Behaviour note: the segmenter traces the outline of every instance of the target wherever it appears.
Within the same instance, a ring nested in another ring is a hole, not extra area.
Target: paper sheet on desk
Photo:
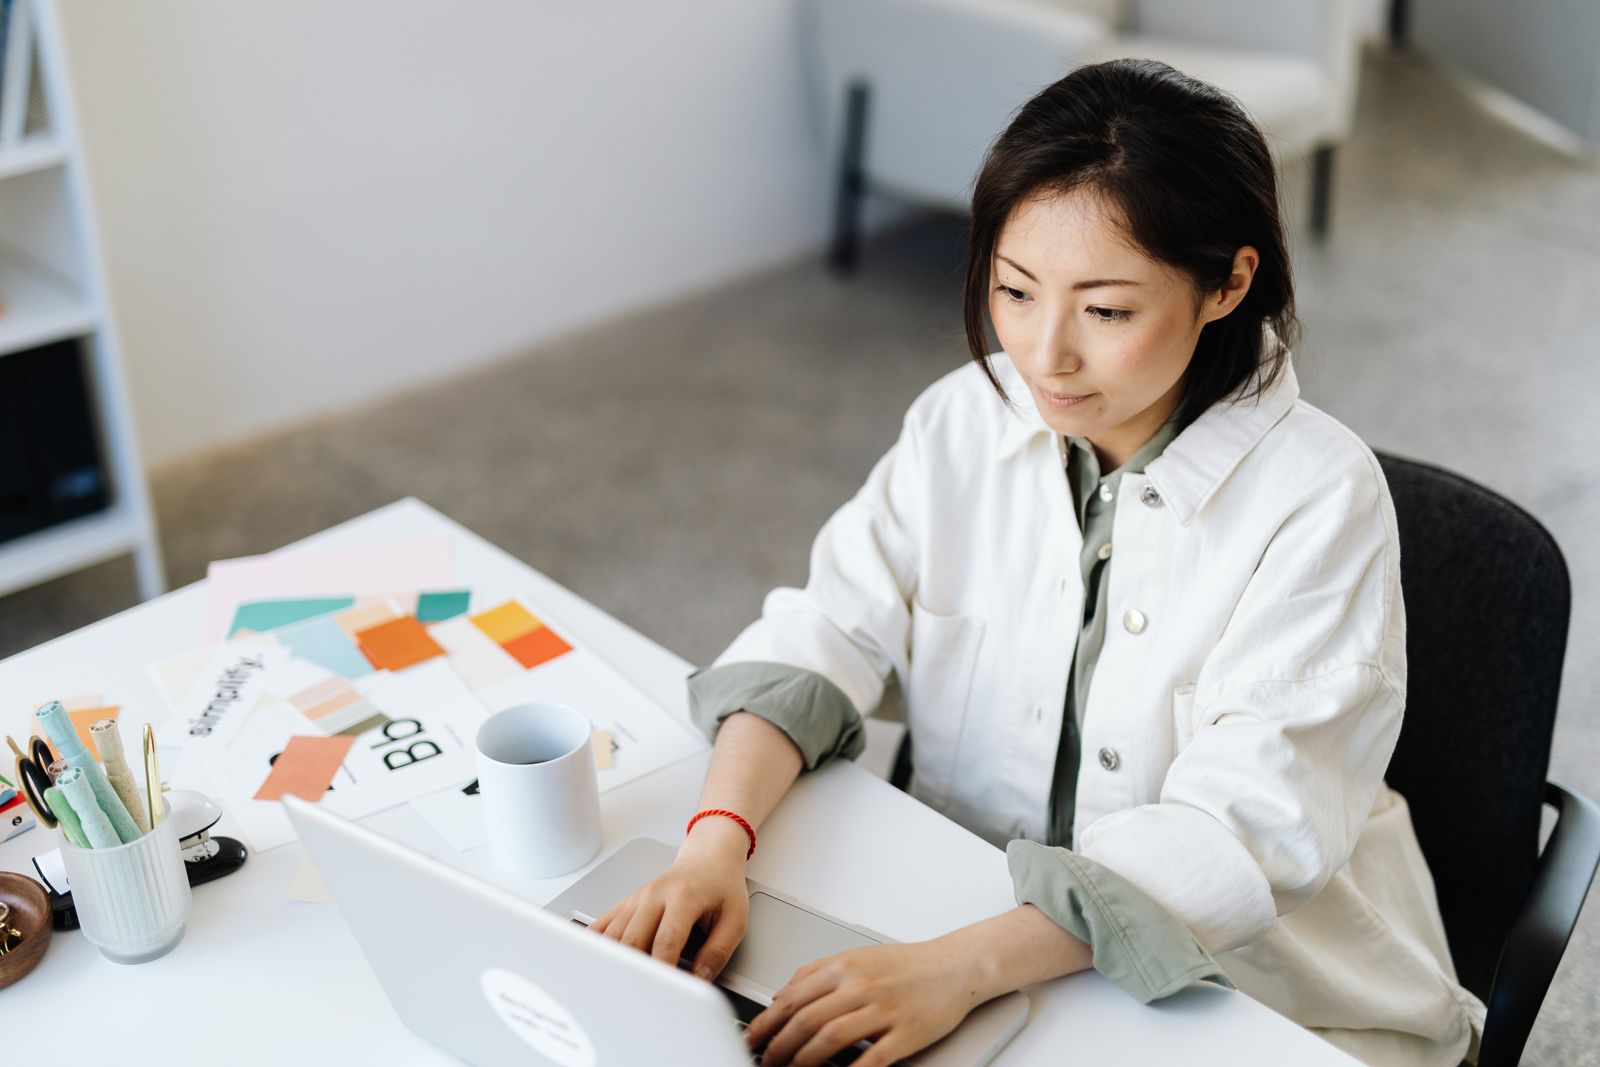
[[[158,732],[159,744],[200,749],[225,749],[266,693],[273,673],[280,671],[290,658],[289,651],[270,638],[256,637],[220,645],[205,655],[197,673],[193,674],[184,696],[173,705],[172,713]],[[153,668],[158,684],[177,681],[176,671],[164,677],[157,673],[163,665]],[[187,659],[183,669],[192,665]]]
[[[463,781],[473,773],[472,741],[486,710],[445,661],[437,659],[400,672],[378,672],[353,683],[389,719],[358,735],[321,804],[345,818],[358,819]],[[318,733],[313,725],[288,702],[278,701],[254,710],[225,750],[206,750],[202,757],[206,771],[223,796],[224,805],[254,849],[265,850],[296,840],[294,831],[279,802],[253,799],[291,735]]]
[[[415,590],[445,588],[454,584],[453,554],[448,537],[438,537],[328,549],[302,549],[269,555],[213,562],[208,569],[206,615],[203,638],[207,644],[224,640],[235,610],[244,601],[275,598],[383,594],[406,589]]]
[[[596,729],[611,732],[613,765],[596,773],[601,793],[703,750],[707,743],[690,727],[653,702],[596,655],[579,647],[529,671],[476,691],[491,713],[521,703],[551,702],[568,704],[587,715]],[[457,852],[475,848],[486,840],[480,797],[466,790],[475,783],[462,780],[454,788],[410,802],[412,807]]]

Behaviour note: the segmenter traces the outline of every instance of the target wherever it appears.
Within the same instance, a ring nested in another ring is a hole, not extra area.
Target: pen
[[[91,726],[90,732],[103,763],[105,773],[118,797],[122,800],[142,835],[151,828],[131,769],[127,763],[118,725],[115,719],[107,718],[96,722]]]
[[[149,821],[152,828],[161,822],[161,803],[160,799],[161,787],[155,737],[153,726],[148,723],[144,726],[143,744]]]
[[[54,742],[56,752],[74,768],[81,770],[91,790],[97,805],[110,821],[121,843],[131,842],[141,836],[139,829],[125,805],[117,795],[99,764],[90,754],[78,735],[76,727],[59,701],[51,701],[39,708],[35,714]]]

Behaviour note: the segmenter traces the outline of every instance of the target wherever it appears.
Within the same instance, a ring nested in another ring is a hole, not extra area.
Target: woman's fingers
[[[803,1047],[815,1040],[819,1046],[834,1042],[830,1051],[837,1051],[856,1040],[842,1041],[843,1035],[846,1031],[840,1022],[844,1017],[854,1014],[862,1005],[859,999],[838,993],[824,993],[793,1011],[785,1023],[768,1039],[762,1061],[764,1066],[790,1064]],[[827,1056],[821,1056],[812,1062],[820,1063]]]
[[[838,1052],[864,1039],[876,1037],[886,1028],[879,1012],[873,1005],[866,1005],[837,1016],[823,1024],[792,1056],[793,1067],[818,1067]],[[865,1060],[857,1059],[858,1064]]]
[[[657,929],[664,911],[664,905],[657,901],[647,900],[642,902],[635,909],[620,939],[622,943],[648,953],[652,947]]]
[[[631,903],[631,895],[609,909],[593,923],[588,927],[594,932],[603,934],[614,919],[626,904]]]
[[[889,1032],[876,1040],[868,1051],[854,1061],[853,1067],[889,1067],[896,1062],[918,1050],[919,1046],[914,1045],[912,1041],[902,1038],[896,1032]]]
[[[717,977],[730,960],[746,932],[748,919],[745,914],[725,904],[713,928],[697,954],[693,964],[693,970],[696,975],[709,980]]]
[[[620,941],[632,917],[635,906],[635,900],[631,897],[622,902],[614,911],[604,927],[600,932],[611,939]]]
[[[753,1049],[768,1043],[790,1024],[795,1016],[832,992],[837,987],[831,970],[823,970],[814,963],[801,968],[785,987],[779,991],[769,1006],[749,1023],[745,1036],[747,1044]],[[803,1041],[795,1041],[790,1049],[797,1049]],[[823,1020],[818,1020],[812,1027],[820,1026]]]
[[[694,924],[700,917],[698,910],[684,905],[681,901],[674,905],[666,905],[654,935],[653,946],[648,946],[653,957],[672,966],[676,967]]]

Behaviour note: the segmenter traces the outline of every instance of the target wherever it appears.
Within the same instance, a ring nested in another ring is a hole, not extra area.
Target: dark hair
[[[1121,59],[1078,68],[1025,103],[989,151],[974,187],[965,296],[965,326],[971,354],[1002,397],[1007,397],[989,362],[985,319],[995,245],[1014,207],[1032,197],[1090,187],[1119,209],[1134,244],[1148,257],[1187,273],[1199,296],[1220,290],[1230,276],[1237,249],[1249,244],[1259,251],[1260,261],[1246,296],[1230,314],[1204,325],[1188,370],[1178,417],[1183,426],[1221,398],[1253,395],[1278,377],[1298,329],[1272,159],[1260,130],[1230,95],[1154,60]]]

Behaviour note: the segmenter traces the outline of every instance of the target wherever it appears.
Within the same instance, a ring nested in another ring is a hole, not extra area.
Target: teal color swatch
[[[352,679],[373,673],[374,668],[333,616],[325,615],[275,630],[273,636],[296,656],[325,668],[348,679]]]
[[[257,632],[266,632],[348,608],[354,604],[354,597],[344,597],[267,600],[243,604],[238,608],[228,631],[230,637],[242,629]]]
[[[470,590],[423,593],[419,596],[416,615],[420,622],[427,623],[443,621],[465,613],[468,609],[470,601]]]

